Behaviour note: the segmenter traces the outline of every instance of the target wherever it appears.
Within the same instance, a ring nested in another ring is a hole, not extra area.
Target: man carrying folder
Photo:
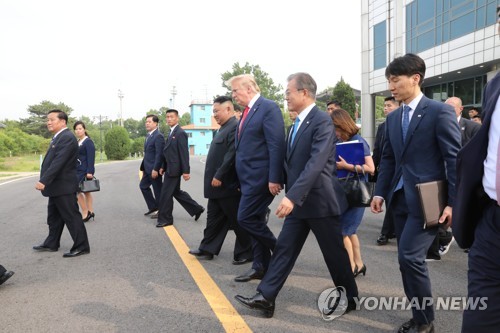
[[[386,123],[384,149],[380,164],[380,170],[371,209],[375,213],[380,213],[385,198],[388,210],[393,216],[398,244],[398,257],[405,293],[409,300],[418,301],[418,306],[412,307],[413,318],[401,325],[398,332],[434,332],[434,307],[423,301],[428,297],[432,297],[430,280],[425,260],[427,252],[437,233],[437,228],[423,228],[424,220],[421,203],[415,186],[420,183],[445,180],[448,187],[447,203],[439,221],[451,225],[452,209],[455,193],[456,157],[461,145],[461,135],[454,111],[451,106],[429,99],[423,95],[420,88],[424,78],[426,67],[424,61],[415,54],[408,54],[393,60],[386,69],[386,76],[390,90],[395,99],[402,102],[402,106],[388,115]]]

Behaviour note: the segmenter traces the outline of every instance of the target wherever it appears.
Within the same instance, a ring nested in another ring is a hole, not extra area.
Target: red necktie
[[[243,113],[239,128],[239,135],[241,135],[241,131],[243,127],[243,124],[248,114],[250,108],[248,106],[244,109]]]

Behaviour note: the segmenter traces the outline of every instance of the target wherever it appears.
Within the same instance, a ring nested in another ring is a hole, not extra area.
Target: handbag
[[[93,192],[100,191],[100,185],[99,180],[94,177],[93,179],[85,179],[79,184],[80,190],[80,191],[84,193],[89,192]]]
[[[343,188],[349,205],[349,207],[369,207],[373,196],[375,184],[376,183],[365,181],[365,173],[362,165],[363,177],[362,179],[358,173],[354,173],[350,172],[346,178],[340,182]]]

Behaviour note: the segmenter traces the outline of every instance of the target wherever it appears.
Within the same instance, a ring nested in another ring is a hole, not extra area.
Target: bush
[[[113,160],[123,160],[127,158],[129,154],[131,145],[130,141],[129,136],[125,128],[121,127],[114,127],[108,131],[105,136],[105,144],[104,148],[107,158]]]

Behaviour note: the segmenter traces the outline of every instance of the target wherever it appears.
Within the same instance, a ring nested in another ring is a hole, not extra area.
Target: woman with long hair
[[[367,142],[358,134],[359,130],[356,124],[347,111],[340,109],[332,110],[331,117],[335,126],[335,132],[337,137],[340,142],[352,141],[356,140],[363,143],[365,159],[363,165],[354,165],[347,162],[340,156],[336,164],[338,170],[344,169],[367,181],[368,174],[373,174],[375,170],[374,163],[370,152],[370,148]],[[356,233],[358,228],[361,223],[365,209],[364,207],[349,207],[347,211],[342,214],[340,220],[342,224],[342,230],[345,247],[349,255],[352,270],[355,277],[362,273],[364,276],[366,273],[366,266],[363,262],[361,256],[360,244],[359,239]]]
[[[95,164],[95,147],[93,142],[87,134],[85,124],[81,121],[76,121],[73,127],[79,145],[77,167],[77,173],[78,181],[82,182],[86,179],[93,179],[95,171],[94,162]],[[76,194],[81,210],[84,223],[91,219],[94,220],[95,214],[93,208],[93,201],[92,194],[89,192],[84,193],[80,192]]]

